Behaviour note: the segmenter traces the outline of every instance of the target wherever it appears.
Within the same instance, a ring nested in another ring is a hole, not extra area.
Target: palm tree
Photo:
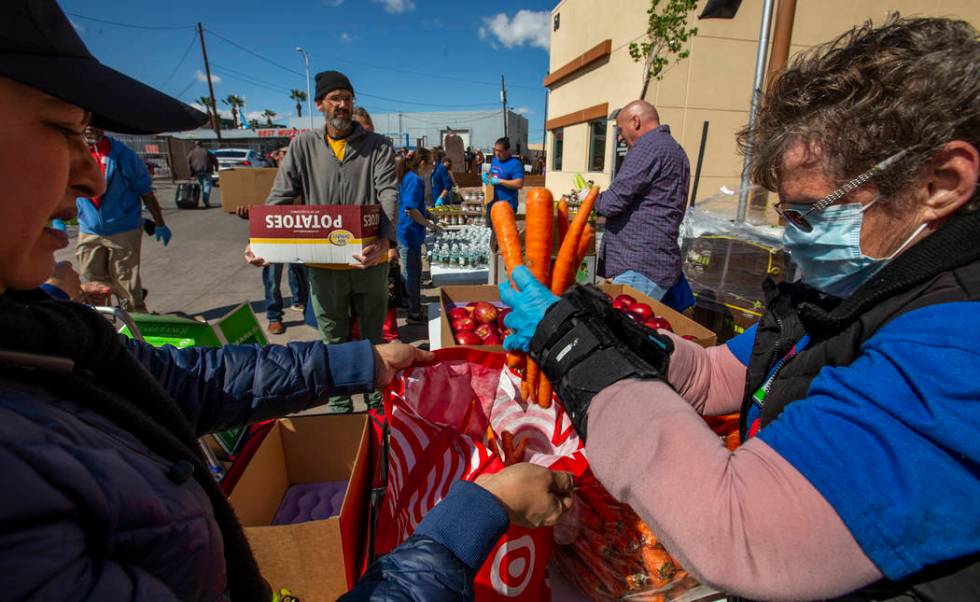
[[[196,101],[197,103],[205,107],[212,130],[216,127],[217,120],[216,119],[213,102],[210,96],[201,96]]]
[[[234,128],[239,129],[239,113],[238,109],[245,105],[244,99],[234,94],[231,94],[222,100],[223,103],[231,107]]]
[[[270,109],[265,109],[262,115],[267,119],[267,123],[268,127],[272,127],[273,123],[272,122],[272,118],[279,114]]]
[[[296,101],[297,117],[302,117],[302,103],[307,100],[307,93],[301,90],[297,89],[292,89],[290,93],[290,99]]]

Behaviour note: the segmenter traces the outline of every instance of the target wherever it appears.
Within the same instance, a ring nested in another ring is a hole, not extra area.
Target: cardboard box
[[[715,346],[717,339],[715,333],[686,316],[647,296],[626,285],[610,284],[602,284],[597,287],[613,297],[622,294],[627,294],[651,306],[656,315],[665,317],[671,324],[675,333],[682,336],[687,335],[695,337],[697,343],[705,347]],[[452,286],[442,287],[439,292],[440,314],[440,328],[443,348],[457,346],[448,317],[448,309],[455,306],[463,306],[472,301],[485,301],[501,305],[497,286],[485,285],[487,286]],[[489,346],[481,345],[469,347],[489,351],[503,351],[502,346]]]
[[[368,416],[364,414],[304,416],[278,420],[263,441],[230,494],[229,498],[245,530],[263,576],[275,590],[286,587],[302,602],[331,602],[352,587],[363,568],[367,546],[370,479],[372,475]],[[289,486],[295,484],[348,480],[348,487],[339,517],[290,525],[271,526],[271,522]]]
[[[271,263],[298,263],[330,265],[348,265],[354,263],[353,255],[363,253],[364,247],[374,242],[380,233],[381,205],[287,205],[273,206],[265,205],[251,208],[249,218],[249,234],[253,252]]]
[[[238,207],[264,204],[270,193],[278,168],[236,168],[219,171],[220,193],[222,207],[226,212],[234,213]]]
[[[217,320],[206,322],[177,316],[135,313],[131,317],[146,342],[154,346],[171,345],[178,348],[197,347],[217,347],[228,344],[251,344],[266,345],[268,341],[249,303],[243,303]],[[119,331],[123,335],[134,338],[125,324]]]

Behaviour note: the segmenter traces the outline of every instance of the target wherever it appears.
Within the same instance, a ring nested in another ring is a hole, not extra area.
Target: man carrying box
[[[293,204],[299,196],[309,205],[363,205],[378,204],[382,205],[381,232],[378,242],[364,248],[364,254],[355,256],[357,264],[310,267],[309,272],[311,298],[321,336],[326,343],[340,343],[349,340],[351,308],[359,318],[362,336],[374,343],[382,343],[382,328],[387,308],[387,252],[397,238],[397,188],[393,149],[383,136],[368,132],[353,119],[354,99],[353,86],[345,75],[336,71],[317,73],[315,103],[326,119],[326,131],[307,131],[294,138],[276,176],[266,204],[277,205]],[[352,410],[351,399],[333,399],[330,404],[335,411],[348,412]]]

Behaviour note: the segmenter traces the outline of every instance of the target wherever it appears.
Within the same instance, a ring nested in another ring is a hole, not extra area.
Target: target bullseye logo
[[[534,572],[535,548],[533,540],[528,534],[514,540],[504,542],[497,551],[493,559],[490,571],[491,584],[495,591],[505,596],[514,597],[521,596],[529,584]]]

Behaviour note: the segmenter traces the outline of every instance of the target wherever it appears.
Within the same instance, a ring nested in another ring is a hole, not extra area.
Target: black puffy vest
[[[743,440],[750,425],[745,423],[748,409],[753,402],[752,395],[765,381],[771,369],[806,332],[811,338],[810,344],[782,367],[773,381],[761,411],[761,427],[777,418],[788,404],[807,397],[811,381],[824,366],[847,366],[856,359],[863,343],[875,334],[885,323],[906,312],[938,303],[980,300],[980,213],[951,218],[945,226],[898,257],[853,295],[843,301],[827,297],[800,283],[764,283],[767,309],[759,324],[747,373],[746,392],[742,407],[742,430]],[[930,567],[899,582],[883,581],[842,598],[849,601],[868,600],[980,601],[980,554]]]

